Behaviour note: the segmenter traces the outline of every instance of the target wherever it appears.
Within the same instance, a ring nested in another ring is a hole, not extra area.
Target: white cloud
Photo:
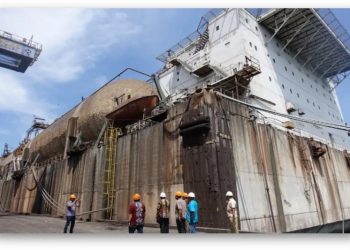
[[[99,56],[109,50],[112,46],[123,42],[127,42],[130,37],[142,30],[138,24],[131,22],[127,14],[115,10],[87,9],[1,9],[0,16],[1,29],[28,38],[34,35],[33,40],[43,44],[43,50],[38,60],[25,74],[32,78],[37,82],[52,84],[59,82],[67,82],[78,78],[82,74],[93,67]]]
[[[20,80],[4,70],[2,70],[0,76],[0,111],[9,111],[18,113],[22,114],[44,116],[42,117],[52,118],[51,112],[52,106],[37,98],[37,96],[29,91]]]

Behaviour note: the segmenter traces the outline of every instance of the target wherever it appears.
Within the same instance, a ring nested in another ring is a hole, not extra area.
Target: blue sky
[[[126,67],[132,67],[152,74],[164,65],[154,58],[195,30],[202,15],[206,13],[208,9],[62,9],[33,9],[17,9],[0,9],[0,29],[28,38],[34,35],[34,40],[43,44],[43,51],[38,61],[23,74],[0,68],[0,148],[1,152],[5,142],[9,143],[11,149],[16,148],[30,126],[34,115],[40,116],[51,121],[63,114],[80,101],[82,96],[86,97]],[[345,121],[350,123],[350,106],[348,101],[350,90],[350,79],[346,79],[337,89],[338,94]],[[350,9],[333,9],[335,14],[347,30],[350,30],[350,23],[348,19]],[[138,75],[128,74],[124,77],[141,77]]]

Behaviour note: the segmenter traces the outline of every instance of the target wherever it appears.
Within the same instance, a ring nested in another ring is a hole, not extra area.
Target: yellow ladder
[[[106,156],[106,160],[104,182],[104,198],[105,198],[108,210],[107,211],[107,218],[112,219],[113,212],[113,208],[115,196],[115,175],[117,148],[117,138],[119,134],[120,128],[109,127],[106,129],[105,136]]]

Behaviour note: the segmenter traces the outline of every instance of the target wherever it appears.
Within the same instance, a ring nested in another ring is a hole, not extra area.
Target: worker
[[[163,191],[161,194],[160,192],[160,200],[157,206],[157,208],[156,219],[160,226],[160,233],[169,233],[169,218],[170,204],[168,200],[166,199],[166,195]]]
[[[231,233],[238,233],[238,223],[236,207],[236,202],[234,198],[233,199],[233,194],[231,191],[227,191],[226,196],[227,209],[226,210],[228,218],[230,223],[230,227]]]
[[[196,200],[195,199],[195,195],[192,191],[188,194],[189,198],[189,202],[187,208],[186,219],[189,226],[189,232],[192,233],[196,233],[196,228],[198,221],[198,204]]]
[[[66,209],[67,207],[66,214],[66,223],[64,229],[64,233],[67,233],[67,230],[70,223],[70,228],[69,233],[73,233],[74,226],[75,224],[76,208],[80,206],[80,200],[78,199],[77,198],[75,194],[71,194],[69,197],[69,199],[66,204]]]
[[[185,220],[186,212],[185,214],[187,204],[186,203],[182,198],[183,193],[181,191],[177,191],[175,194],[176,203],[175,206],[175,213],[176,223],[178,231],[178,233],[186,233],[185,224]]]
[[[182,199],[183,207],[184,207],[182,212],[183,214],[183,222],[182,227],[183,225],[182,232],[185,233],[188,231],[188,226],[186,220],[187,206],[189,201],[188,198],[188,194],[184,192],[182,194]]]
[[[134,233],[136,229],[138,233],[143,233],[144,222],[145,218],[146,209],[144,204],[141,201],[141,195],[137,193],[136,192],[133,196],[133,202],[130,204],[129,209],[129,233]]]

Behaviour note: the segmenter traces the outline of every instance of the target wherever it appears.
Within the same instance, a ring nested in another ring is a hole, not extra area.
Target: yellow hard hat
[[[188,198],[188,194],[184,192],[182,195],[183,198]]]
[[[141,195],[137,193],[136,192],[133,196],[133,200],[136,201],[140,200],[141,199]]]
[[[75,194],[71,194],[69,198],[72,199],[76,199],[76,198]]]
[[[181,197],[182,196],[182,192],[181,191],[177,191],[175,194],[176,197]]]

